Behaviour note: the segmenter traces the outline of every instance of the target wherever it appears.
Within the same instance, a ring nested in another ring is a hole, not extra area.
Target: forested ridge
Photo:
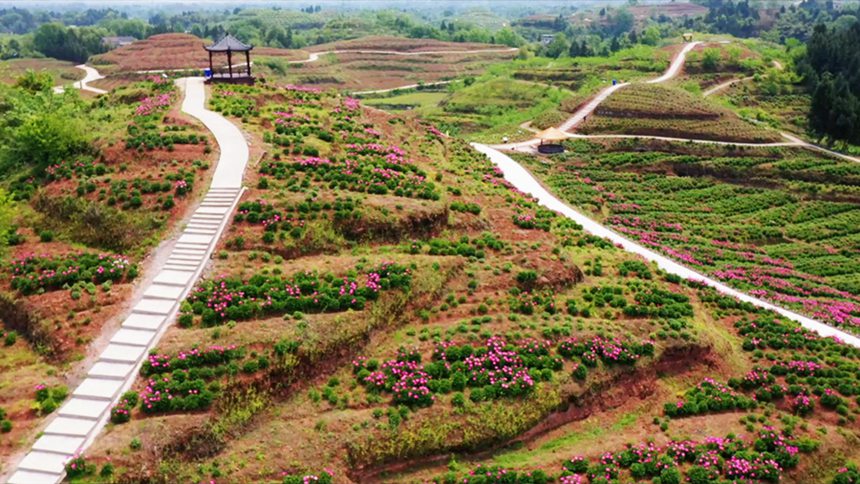
[[[812,93],[812,101],[809,119],[811,128],[821,136],[826,136],[836,140],[855,143],[860,142],[860,51],[857,47],[860,43],[860,21],[855,20],[851,26],[846,28],[835,25],[829,27],[823,24],[817,25],[807,47],[806,54],[799,67],[800,71],[805,77]]]

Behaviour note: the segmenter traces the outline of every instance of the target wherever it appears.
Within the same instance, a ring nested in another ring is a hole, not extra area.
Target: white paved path
[[[124,391],[130,388],[148,351],[153,348],[177,315],[180,303],[195,284],[226,226],[243,190],[241,183],[249,155],[247,143],[240,130],[220,115],[205,109],[205,90],[202,78],[186,78],[176,81],[185,93],[182,110],[201,120],[212,132],[220,146],[220,155],[209,191],[174,244],[171,254],[153,281],[144,291],[143,297],[133,308],[79,386],[71,392],[71,396],[56,413],[30,451],[18,464],[16,469],[7,482],[11,484],[55,484],[63,479],[65,462],[88,447],[107,422],[110,409]]]
[[[626,86],[630,85],[630,83],[619,83],[607,87],[602,90],[593,98],[579,109],[563,123],[557,128],[564,132],[569,132],[582,122],[604,101],[616,91]],[[674,57],[666,71],[659,77],[644,82],[647,83],[662,83],[675,77],[683,66],[686,60],[686,55],[702,42],[691,42],[686,44],[678,54]],[[507,150],[515,150],[523,148],[530,149],[540,144],[540,140],[535,138],[520,142],[492,145],[495,148]]]
[[[86,76],[81,80],[72,84],[74,88],[91,92],[98,94],[104,94],[108,91],[90,86],[89,83],[104,78],[96,69],[81,63],[81,65],[74,66],[84,71]],[[65,91],[65,87],[61,86],[55,86],[52,90],[59,95]]]
[[[685,63],[687,54],[697,46],[703,43],[698,41],[696,42],[690,42],[685,44],[683,48],[674,58],[670,64],[669,68],[664,73],[664,74],[656,78],[646,81],[646,83],[652,84],[665,82],[677,76]]]
[[[614,243],[622,246],[625,250],[639,255],[649,261],[656,262],[659,267],[667,272],[685,278],[701,281],[722,293],[753,304],[759,307],[774,311],[787,318],[797,322],[806,328],[814,331],[823,336],[835,336],[850,345],[860,348],[860,339],[847,333],[815,320],[736,290],[718,281],[680,264],[665,256],[643,246],[606,227],[563,202],[553,195],[539,183],[531,173],[507,155],[489,146],[473,143],[474,148],[485,155],[502,170],[505,179],[520,191],[530,194],[538,199],[539,204],[563,215],[582,225],[585,231],[597,236],[609,239]]]
[[[643,135],[610,134],[600,135],[584,135],[569,132],[582,122],[606,99],[616,91],[631,83],[621,83],[604,88],[590,101],[584,105],[563,123],[559,126],[560,130],[568,134],[568,138],[594,139],[631,138],[650,139],[679,142],[688,142],[704,144],[726,145],[756,147],[777,147],[782,146],[803,148],[848,161],[860,163],[860,158],[833,151],[808,142],[785,132],[779,134],[788,141],[754,143],[657,136]],[[702,42],[690,42],[676,55],[665,72],[659,77],[644,82],[647,83],[660,83],[668,81],[678,75],[686,60],[687,54]],[[534,138],[520,142],[490,145],[493,149],[533,152],[540,143],[539,139]],[[748,80],[745,78],[732,80],[716,88],[724,88],[728,84]],[[777,61],[772,62],[777,69],[782,70],[783,66]],[[709,90],[704,96],[712,94]]]

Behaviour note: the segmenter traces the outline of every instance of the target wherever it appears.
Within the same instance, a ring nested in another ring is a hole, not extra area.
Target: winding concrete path
[[[616,91],[630,85],[630,83],[618,83],[605,88],[579,109],[557,128],[564,132],[569,132],[581,123],[586,120],[587,116],[593,113],[597,107]],[[669,80],[677,76],[686,61],[686,57],[689,52],[702,42],[688,42],[673,59],[667,69],[663,74],[656,78],[644,82],[649,83],[661,83]],[[528,140],[520,142],[491,145],[495,148],[506,150],[531,149],[540,144],[539,138],[533,138]]]
[[[774,311],[825,337],[834,336],[855,347],[860,347],[860,338],[818,321],[749,295],[681,264],[665,256],[645,247],[614,231],[576,210],[553,195],[526,169],[507,155],[489,146],[473,143],[474,148],[488,157],[503,173],[505,179],[515,188],[536,198],[539,204],[563,215],[583,226],[585,231],[594,235],[608,239],[628,251],[639,255],[649,261],[655,262],[661,269],[684,278],[698,280],[722,293],[762,308]]]
[[[98,94],[104,94],[108,92],[104,90],[90,86],[89,83],[97,80],[104,79],[104,76],[99,73],[95,68],[82,64],[75,67],[85,72],[85,77],[81,80],[73,83],[72,86],[77,89],[92,92]],[[52,90],[59,95],[65,91],[65,86],[56,86]]]
[[[686,43],[682,49],[673,59],[668,69],[664,73],[664,74],[656,78],[646,81],[649,84],[662,83],[672,79],[678,75],[686,62],[686,57],[689,52],[702,43],[702,42],[697,41]]]
[[[780,132],[781,136],[787,140],[783,142],[767,142],[755,143],[672,137],[645,135],[607,134],[585,135],[569,132],[582,122],[604,101],[616,91],[631,83],[621,83],[604,88],[591,100],[576,111],[573,115],[560,125],[559,129],[567,134],[569,138],[590,139],[648,139],[679,142],[689,142],[701,144],[728,145],[754,147],[795,147],[815,151],[844,160],[853,162],[860,163],[860,158],[830,150],[806,141],[785,132]],[[663,75],[644,82],[649,83],[661,83],[670,80],[679,74],[681,69],[685,62],[687,54],[702,42],[690,42],[676,55]],[[537,137],[519,142],[490,145],[493,149],[534,152],[541,141]],[[724,88],[726,84],[748,80],[744,78],[730,81],[716,88]],[[773,61],[775,67],[780,70],[784,67],[777,61]]]
[[[247,142],[239,129],[220,115],[205,108],[205,90],[202,78],[184,78],[176,81],[185,94],[182,110],[200,120],[214,134],[220,149],[220,155],[208,192],[173,245],[170,254],[151,284],[144,289],[142,299],[136,304],[88,372],[86,378],[71,392],[71,396],[49,421],[30,451],[24,456],[7,482],[11,484],[54,484],[63,480],[65,463],[90,445],[109,419],[110,409],[120,396],[132,386],[144,358],[176,318],[181,303],[201,275],[243,192],[242,180],[249,155]]]

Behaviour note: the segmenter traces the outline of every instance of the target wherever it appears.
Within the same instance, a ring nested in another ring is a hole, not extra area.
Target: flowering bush
[[[860,483],[860,471],[856,465],[850,462],[848,465],[839,469],[837,474],[832,478],[831,484],[856,484]]]
[[[383,391],[393,394],[393,403],[419,407],[432,405],[435,399],[428,385],[431,377],[424,371],[420,355],[416,351],[400,348],[397,358],[384,362],[379,370],[369,371],[363,367],[361,359],[354,362],[354,369],[358,372],[360,383],[364,384],[370,391]]]
[[[438,484],[444,483],[455,482],[465,484],[545,484],[551,482],[550,477],[540,470],[530,471],[515,471],[496,466],[491,466],[487,467],[479,465],[474,469],[470,471],[466,475],[458,479],[455,474],[449,474],[444,481],[438,479],[434,481]]]
[[[49,387],[44,384],[37,384],[35,387],[35,397],[36,403],[34,408],[38,411],[40,415],[46,415],[55,411],[68,395],[68,391],[67,387],[60,385]]]
[[[512,220],[515,225],[521,228],[528,229],[536,229],[549,231],[552,223],[556,216],[554,212],[530,203],[519,208],[518,213],[512,216]]]
[[[140,395],[141,403],[141,410],[145,413],[161,413],[173,411],[190,411],[208,408],[214,397],[214,393],[208,389],[204,379],[187,380],[187,372],[179,372],[171,375],[162,375],[148,380],[144,390]]]
[[[524,340],[516,345],[509,344],[500,337],[492,337],[481,347],[475,348],[470,345],[456,345],[448,341],[437,344],[430,363],[422,366],[420,354],[413,350],[400,350],[396,359],[387,361],[380,366],[374,359],[358,358],[353,363],[353,369],[359,382],[372,391],[383,391],[393,394],[393,402],[422,406],[431,405],[434,400],[433,394],[461,391],[468,387],[473,389],[469,397],[475,402],[526,395],[532,391],[536,381],[552,379],[553,372],[563,369],[562,358],[551,354],[549,342],[536,340]]]
[[[170,105],[171,101],[171,98],[170,94],[166,93],[150,97],[146,97],[141,100],[135,111],[135,115],[143,117],[148,116],[161,109]]]
[[[728,411],[739,409],[747,410],[756,406],[756,402],[747,396],[735,392],[728,387],[717,382],[711,378],[706,378],[694,388],[686,392],[683,398],[676,402],[664,404],[664,412],[668,417],[676,418],[707,413]]]
[[[663,445],[658,445],[652,442],[635,445],[629,444],[619,453],[606,452],[597,460],[591,462],[579,455],[563,463],[558,481],[563,484],[626,482],[649,480],[679,484],[683,482],[694,484],[705,484],[711,482],[742,482],[761,481],[774,482],[779,480],[783,472],[798,465],[798,454],[800,447],[781,434],[765,426],[752,444],[734,437],[707,437],[700,441],[670,441]],[[806,446],[804,452],[811,451],[814,446]],[[515,481],[489,481],[494,482],[519,482]],[[842,484],[853,482],[846,480]]]
[[[345,156],[331,159],[314,156],[301,158],[294,162],[285,162],[268,160],[261,165],[260,173],[280,180],[293,179],[300,173],[305,173],[308,179],[327,184],[331,188],[384,195],[390,193],[399,196],[434,200],[438,200],[440,196],[434,183],[428,180],[426,173],[408,160],[400,147],[384,145],[376,143],[347,144]]]
[[[111,408],[110,417],[111,423],[116,424],[127,423],[131,418],[131,410],[138,404],[139,398],[137,393],[133,391],[128,391],[122,395],[119,402]]]
[[[215,345],[203,350],[196,348],[186,351],[180,351],[176,356],[151,352],[141,367],[141,375],[148,376],[163,373],[171,373],[176,370],[183,370],[208,366],[215,366],[225,364],[240,359],[244,356],[244,351],[233,345],[224,347]]]
[[[303,475],[295,474],[288,474],[283,476],[282,484],[332,484],[334,475],[332,471],[328,470],[324,470],[323,472],[315,474],[307,474]]]
[[[289,278],[257,275],[246,281],[235,278],[221,277],[200,283],[183,304],[183,314],[200,315],[204,325],[213,325],[228,320],[246,320],[261,316],[297,312],[325,312],[364,308],[366,301],[376,299],[381,291],[409,287],[411,280],[411,270],[395,263],[386,262],[359,275],[357,269],[338,279],[332,273],[321,276],[315,272],[298,273]]]
[[[75,454],[65,465],[66,478],[73,479],[96,473],[95,472],[95,465],[87,463],[86,459],[78,454]]]
[[[137,267],[124,256],[108,254],[80,253],[75,255],[52,257],[31,255],[15,260],[11,263],[12,277],[11,284],[13,288],[26,295],[42,291],[56,290],[80,282],[92,282],[98,284],[108,281],[129,281],[135,278],[137,274]]]
[[[795,397],[791,403],[791,407],[794,412],[799,415],[804,416],[812,413],[814,409],[814,401],[808,396],[804,394],[800,394]]]
[[[566,358],[579,358],[584,365],[594,367],[599,360],[609,365],[615,364],[632,365],[640,358],[644,356],[652,356],[654,352],[653,342],[645,341],[641,343],[633,343],[616,338],[611,339],[601,336],[595,336],[588,340],[575,337],[569,338],[561,342],[558,347],[558,353]]]

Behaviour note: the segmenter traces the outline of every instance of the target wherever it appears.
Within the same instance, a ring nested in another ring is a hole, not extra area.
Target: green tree
[[[704,50],[702,57],[702,66],[704,70],[709,71],[715,71],[718,69],[720,60],[720,53],[719,49],[713,48],[709,48]]]
[[[553,41],[545,47],[543,54],[548,57],[557,58],[569,51],[569,44],[566,36],[561,32],[555,34]]]
[[[49,72],[43,71],[38,73],[31,69],[27,69],[25,73],[16,80],[16,86],[31,92],[42,92],[51,90],[54,84],[53,76]]]
[[[512,47],[519,47],[524,44],[524,39],[515,32],[509,27],[504,27],[495,33],[495,43],[505,45]]]
[[[39,176],[49,166],[70,157],[87,151],[89,147],[86,138],[85,133],[77,119],[65,115],[61,112],[48,112],[35,113],[27,117],[21,125],[15,128],[6,148],[6,155],[7,167],[23,168],[28,167],[33,168]]]
[[[651,25],[644,30],[641,37],[641,42],[647,45],[656,45],[660,41],[661,35],[659,27],[655,25]]]

